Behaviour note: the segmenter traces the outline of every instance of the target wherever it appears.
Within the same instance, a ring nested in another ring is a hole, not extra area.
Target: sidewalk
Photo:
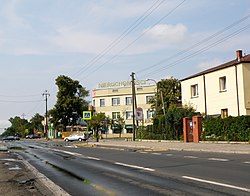
[[[153,140],[135,141],[116,140],[112,139],[103,139],[98,142],[92,142],[88,143],[97,146],[121,147],[132,148],[142,149],[148,151],[161,151],[168,150],[189,151],[198,151],[209,152],[228,153],[249,154],[250,154],[250,145],[249,143],[241,142],[233,142],[229,143],[225,142],[208,142],[190,143],[186,143],[178,141],[157,141]]]

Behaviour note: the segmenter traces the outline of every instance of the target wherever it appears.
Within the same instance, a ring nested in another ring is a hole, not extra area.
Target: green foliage
[[[1,135],[3,136],[14,135],[19,135],[20,137],[24,137],[25,135],[25,130],[28,126],[29,127],[28,121],[26,119],[22,119],[22,118],[15,116],[17,117],[11,118],[9,120],[11,124],[11,126],[7,128],[5,132]]]
[[[181,92],[181,88],[180,81],[172,77],[169,79],[163,79],[157,83],[157,92],[155,97],[156,98],[152,100],[152,106],[150,107],[156,111],[156,115],[162,115],[163,113],[163,109],[164,107],[166,111],[168,109],[172,106],[175,106],[179,104],[180,102]]]
[[[240,116],[238,117],[230,117],[223,119],[220,117],[215,118],[209,117],[205,118],[203,121],[203,131],[201,136],[203,140],[211,140],[232,141],[250,141],[250,116]]]
[[[41,132],[42,130],[43,132],[44,127],[42,123],[42,122],[44,119],[44,117],[37,113],[37,114],[34,115],[30,120],[30,125],[29,130],[30,130],[28,134],[33,134],[33,131],[36,130]]]
[[[82,112],[87,110],[88,108],[88,104],[85,98],[89,95],[89,91],[88,91],[77,81],[71,79],[71,78],[61,75],[63,76],[58,76],[56,80],[56,86],[57,84],[59,90],[57,94],[57,101],[54,107],[54,108],[49,111],[49,115],[53,118],[51,120],[53,124],[57,127],[62,124],[64,128],[64,130],[66,130],[66,126],[76,124],[76,119],[77,121],[78,116],[82,116]]]
[[[164,115],[157,116],[154,118],[153,125],[147,126],[143,131],[141,134],[144,137],[141,139],[146,139],[167,140],[171,140],[176,139],[174,140],[179,140],[184,137],[183,136],[183,117],[191,117],[195,115],[199,115],[198,113],[194,111],[194,109],[190,107],[178,108],[175,106],[171,106],[166,112],[166,113],[165,117]]]

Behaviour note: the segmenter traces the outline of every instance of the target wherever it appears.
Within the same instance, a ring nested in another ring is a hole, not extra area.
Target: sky
[[[153,79],[157,81],[168,78],[172,76],[180,80],[191,75],[226,62],[235,59],[235,51],[241,49],[245,55],[250,53],[250,0],[219,0],[215,1],[205,0],[85,0],[0,0],[0,132],[10,126],[9,119],[18,116],[28,120],[37,113],[44,115],[45,111],[45,100],[42,94],[47,90],[50,95],[48,99],[48,109],[52,109],[56,103],[57,87],[54,80],[62,74],[80,82],[81,85],[91,92],[99,83],[128,81],[132,79],[130,74],[134,71],[136,80]],[[92,100],[90,95],[87,99]]]

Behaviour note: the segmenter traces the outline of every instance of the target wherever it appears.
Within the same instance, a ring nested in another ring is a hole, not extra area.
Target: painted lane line
[[[184,158],[188,158],[195,159],[199,157],[194,156],[184,156]]]
[[[243,191],[250,192],[250,189],[242,187],[240,187],[228,184],[221,183],[213,181],[206,180],[192,177],[186,176],[182,176],[182,178],[189,179],[195,181],[206,183],[216,185],[230,188],[239,190]]]
[[[126,163],[115,162],[116,165],[121,165],[122,166],[129,167],[133,168],[140,169],[148,171],[155,171],[155,169],[148,168],[134,165],[124,164]]]
[[[148,154],[148,152],[140,152],[138,153],[144,154]]]
[[[162,155],[162,153],[151,153],[154,155]]]
[[[166,156],[173,156],[173,154],[166,154]]]
[[[249,164],[250,164],[250,161],[246,161],[242,163]]]
[[[216,158],[208,158],[208,160],[216,161],[220,161],[224,162],[229,161],[228,159],[224,159]]]
[[[85,157],[85,158],[93,160],[101,160],[101,159],[93,157],[90,157],[89,156]]]

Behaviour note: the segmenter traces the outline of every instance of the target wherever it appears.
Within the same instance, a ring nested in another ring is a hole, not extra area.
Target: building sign
[[[92,111],[83,111],[83,120],[91,120],[92,117],[91,112]]]
[[[132,85],[131,81],[123,81],[121,82],[110,82],[102,83],[98,84],[98,88],[97,86],[98,89],[105,88],[113,88],[126,87],[130,87]],[[147,84],[147,80],[135,80],[135,85],[139,85],[142,86]]]
[[[139,107],[136,109],[136,120],[143,120],[143,109]]]

